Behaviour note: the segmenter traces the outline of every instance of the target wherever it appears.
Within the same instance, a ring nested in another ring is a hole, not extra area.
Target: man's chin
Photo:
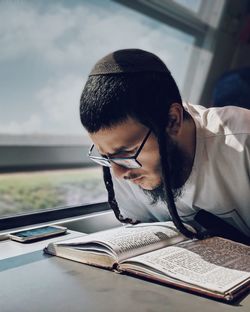
[[[159,201],[164,201],[165,203],[165,195],[163,183],[161,183],[153,187],[147,188],[141,188],[145,195],[146,195],[150,198],[151,202],[151,204],[155,204]]]
[[[153,192],[153,191],[158,189],[161,185],[161,183],[153,186],[152,185],[144,184],[146,183],[142,183],[138,184],[139,187],[140,188],[144,191]]]
[[[157,189],[159,189],[157,188],[161,185],[153,186],[155,187],[150,186],[138,185],[139,187],[140,188],[144,191],[152,192]]]
[[[151,202],[151,204],[155,204],[159,202],[160,201],[167,203],[166,194],[163,183],[162,181],[161,183],[154,187],[155,188],[148,189],[140,187],[144,193],[146,195],[150,198]],[[172,189],[173,196],[175,201],[182,195],[183,187],[176,189]]]
[[[153,183],[151,182],[153,181],[149,181],[146,177],[141,177],[143,178],[137,179],[139,180],[131,181],[135,184],[141,189],[144,191],[145,189],[146,193],[148,190],[149,192],[153,191],[159,187],[161,186],[162,182],[160,181]]]

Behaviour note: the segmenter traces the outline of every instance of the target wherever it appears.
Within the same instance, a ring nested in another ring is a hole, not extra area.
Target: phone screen
[[[14,233],[12,234],[14,235],[23,238],[27,238],[27,237],[31,238],[31,237],[43,235],[48,234],[61,233],[62,231],[63,230],[55,227],[49,226],[44,227],[35,229],[27,230]]]

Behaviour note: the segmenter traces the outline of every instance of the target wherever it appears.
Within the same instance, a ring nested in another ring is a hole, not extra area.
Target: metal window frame
[[[134,1],[126,0],[113,0],[113,1],[121,4],[161,22],[180,30],[184,32],[199,38],[203,36],[207,31],[208,25],[201,20],[198,16],[189,10],[185,8],[171,0],[132,0]],[[203,40],[198,40],[196,44],[201,44]]]
[[[87,215],[98,213],[111,210],[107,202],[102,202],[100,203],[88,204],[81,206],[68,207],[64,207],[59,209],[55,208],[56,209],[48,209],[30,213],[25,213],[18,215],[0,218],[0,232],[8,232],[14,229],[28,226],[37,224],[58,223],[58,222],[63,223],[70,220],[83,217]]]

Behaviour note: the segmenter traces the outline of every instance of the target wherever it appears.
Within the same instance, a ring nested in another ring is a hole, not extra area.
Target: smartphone
[[[29,242],[36,241],[55,236],[59,235],[64,234],[67,232],[67,228],[59,226],[45,226],[43,227],[26,230],[16,232],[9,234],[9,238],[16,241],[24,243]]]

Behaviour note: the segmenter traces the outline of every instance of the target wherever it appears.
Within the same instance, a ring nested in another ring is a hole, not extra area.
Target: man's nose
[[[126,168],[111,162],[111,167],[113,172],[115,176],[116,177],[120,179],[123,179],[126,175],[127,177],[127,174],[130,169],[128,168]]]

